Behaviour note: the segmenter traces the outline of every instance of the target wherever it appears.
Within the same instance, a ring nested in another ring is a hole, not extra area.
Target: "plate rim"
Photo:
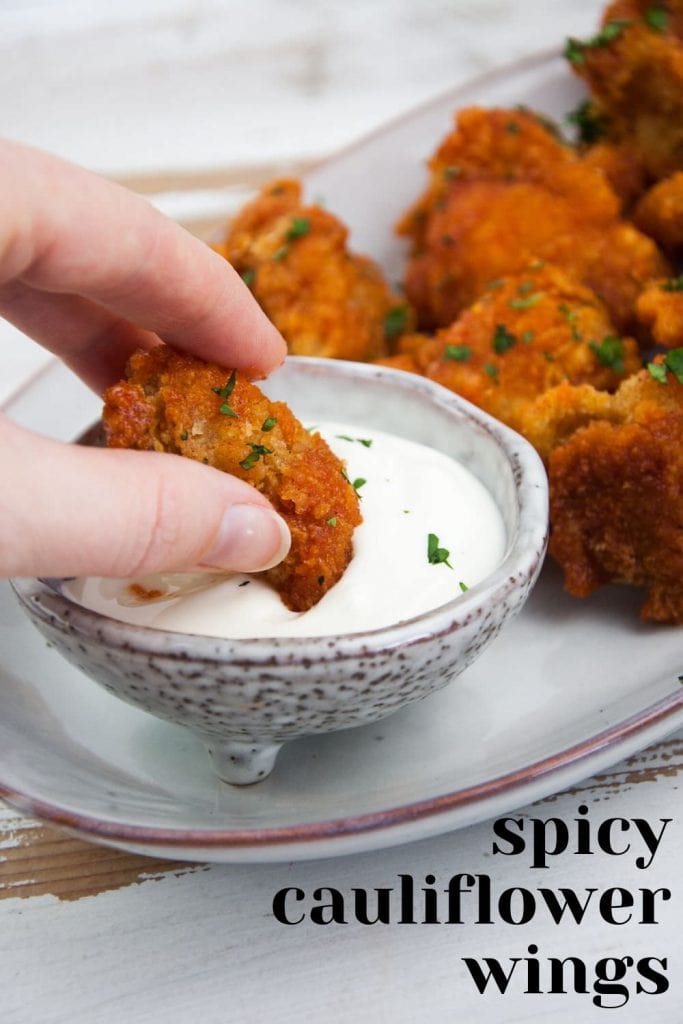
[[[667,726],[658,738],[663,738],[683,724],[683,688],[586,739],[522,767],[468,787],[379,811],[282,826],[248,829],[165,828],[124,824],[70,810],[7,786],[0,779],[0,798],[20,810],[57,825],[105,842],[198,849],[258,850],[268,847],[298,846],[307,849],[309,844],[365,834],[379,834],[426,819],[479,804],[486,800],[517,792],[521,798],[535,783],[549,781],[568,768],[580,768],[576,780],[584,777],[583,765],[602,752],[618,748],[648,729],[666,722]]]

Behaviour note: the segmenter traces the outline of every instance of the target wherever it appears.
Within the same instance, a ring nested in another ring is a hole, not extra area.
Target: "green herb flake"
[[[619,37],[625,29],[634,23],[629,19],[616,19],[609,22],[594,36],[588,40],[584,41],[569,37],[565,46],[564,56],[572,65],[579,66],[585,64],[585,51],[609,45]]]
[[[251,288],[255,280],[256,275],[256,271],[253,269],[246,269],[241,275],[242,280],[247,287]]]
[[[566,121],[577,129],[578,139],[582,144],[589,146],[599,141],[607,133],[607,119],[599,113],[593,101],[586,100],[578,105],[576,109],[567,115]]]
[[[468,585],[462,581],[459,581],[459,586],[460,590],[464,593],[468,591],[469,589]]]
[[[234,389],[236,381],[236,370],[233,370],[229,378],[224,386],[220,388],[216,387],[211,389],[215,394],[224,400],[219,408],[220,414],[230,417],[236,418],[237,414],[230,405],[227,400],[231,395]]]
[[[429,532],[427,543],[427,559],[429,563],[435,565],[444,564],[450,568],[453,568],[448,560],[450,556],[449,550],[439,546],[439,539],[437,535]]]
[[[661,284],[661,290],[667,292],[676,292],[683,291],[683,273],[676,278],[669,279]]]
[[[517,289],[517,293],[522,296],[527,295],[532,292],[535,286],[533,281],[524,281],[519,285]]]
[[[467,362],[471,356],[471,349],[469,345],[464,345],[447,344],[444,351],[443,358],[446,361]]]
[[[309,218],[303,217],[294,217],[286,233],[285,238],[287,242],[291,242],[308,234],[310,230],[310,222]]]
[[[391,339],[395,338],[406,330],[408,319],[408,311],[406,306],[397,306],[390,309],[385,317],[384,324],[384,331],[386,338]]]
[[[643,17],[646,24],[653,30],[659,33],[665,32],[668,27],[668,13],[662,6],[653,6],[647,9]]]
[[[461,172],[460,166],[456,165],[446,166],[443,171],[443,175],[446,180],[452,180],[460,176]]]
[[[534,338],[534,330],[525,330],[521,336],[521,340],[524,344],[528,344],[532,342]]]
[[[673,374],[680,383],[683,384],[683,347],[679,347],[668,352],[661,363],[648,363],[647,368],[653,378],[663,384],[668,384],[667,377],[669,372]]]
[[[337,438],[353,443],[358,443],[367,448],[371,447],[373,443],[373,438],[365,438],[355,437],[348,435],[336,435]]]
[[[677,379],[683,385],[683,348],[677,348],[669,351],[665,357],[665,361],[667,368]]]
[[[625,371],[624,358],[624,343],[621,338],[614,336],[606,336],[599,344],[593,341],[589,342],[589,348],[595,354],[598,361],[601,365],[611,368],[618,374],[623,374]]]
[[[359,478],[361,477],[355,479],[352,483],[354,489],[360,498],[359,490],[367,483],[366,478]]]
[[[289,245],[283,245],[278,248],[274,253],[271,259],[276,262],[280,262],[284,260],[287,256],[289,252]]]
[[[277,418],[270,416],[266,418],[261,426],[261,431],[266,432],[270,432],[274,428],[277,423]]]
[[[180,435],[180,440],[183,441],[187,441],[189,437],[189,435],[187,431],[183,431]]]
[[[651,362],[647,364],[647,368],[652,377],[661,384],[667,384],[667,369],[664,363],[655,363]]]
[[[337,526],[337,518],[338,517],[334,516],[327,519],[326,522],[327,525],[333,528]]]
[[[521,127],[518,122],[511,121],[506,124],[506,131],[511,134],[521,134]]]
[[[492,364],[488,363],[484,365],[484,372],[490,377],[495,380],[497,380],[499,372],[498,367]]]
[[[510,299],[508,302],[509,307],[516,310],[523,310],[531,308],[537,305],[544,297],[545,293],[541,291],[542,292],[537,292],[524,298],[520,298]]]
[[[513,347],[516,343],[516,336],[507,330],[506,325],[501,323],[496,325],[495,331],[492,340],[492,348],[497,354],[501,354]]]
[[[272,453],[272,450],[263,445],[250,443],[249,446],[252,449],[249,455],[238,464],[246,471],[251,469],[258,462],[261,457]]]

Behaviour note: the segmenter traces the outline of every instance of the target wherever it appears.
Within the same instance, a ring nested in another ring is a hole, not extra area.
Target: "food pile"
[[[377,361],[428,377],[458,393],[528,437],[546,461],[551,489],[551,552],[564,571],[566,590],[580,598],[609,582],[644,587],[643,619],[683,624],[683,273],[683,93],[683,1],[616,0],[605,12],[600,30],[590,40],[568,40],[565,55],[573,71],[584,79],[591,95],[568,118],[577,138],[570,143],[554,123],[528,109],[465,109],[430,159],[428,187],[401,218],[396,230],[411,243],[401,298],[387,285],[377,264],[348,250],[346,227],[319,205],[304,206],[298,182],[277,181],[267,186],[233,221],[219,250],[237,268],[294,353]]]

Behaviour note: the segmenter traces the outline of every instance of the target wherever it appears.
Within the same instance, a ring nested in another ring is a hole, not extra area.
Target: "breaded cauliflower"
[[[348,231],[338,218],[318,205],[304,205],[299,182],[292,180],[278,180],[266,185],[255,199],[245,205],[230,224],[224,242],[214,247],[239,271],[266,313],[287,341],[289,351],[294,354],[367,361],[386,353],[393,339],[413,325],[414,315],[406,301],[391,290],[377,264],[367,257],[355,254],[348,249]]]
[[[128,379],[109,388],[105,396],[104,420],[109,446],[169,452],[209,464],[248,482],[267,497],[289,526],[292,538],[291,550],[283,562],[263,574],[291,610],[302,612],[313,606],[339,580],[352,556],[352,537],[355,526],[361,522],[358,495],[346,477],[343,464],[318,434],[307,432],[283,402],[273,402],[243,376],[161,345],[146,353],[137,353],[130,361]]]

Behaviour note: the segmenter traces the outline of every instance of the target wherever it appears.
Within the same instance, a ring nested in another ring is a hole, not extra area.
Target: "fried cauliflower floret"
[[[409,335],[400,340],[398,355],[384,361],[393,366],[418,372],[456,392],[519,431],[526,432],[528,410],[538,396],[565,380],[576,384],[589,383],[599,389],[615,389],[625,375],[639,371],[641,365],[635,341],[618,337],[600,300],[590,291],[553,266],[535,266],[522,273],[492,282],[487,291],[450,326],[433,336]]]
[[[345,475],[343,464],[318,434],[309,434],[283,402],[271,402],[260,390],[241,375],[162,346],[131,358],[127,380],[110,387],[105,396],[104,421],[110,446],[169,452],[204,462],[247,481],[266,496],[291,529],[291,551],[282,563],[262,574],[276,589],[287,607],[301,613],[314,605],[340,578],[352,556],[352,533],[361,520],[358,497]]]
[[[645,370],[625,381],[614,396],[601,395],[597,402],[605,407],[600,414],[588,387],[573,397],[575,418],[585,400],[587,423],[568,433],[566,389],[556,389],[558,399],[556,444],[548,456],[551,527],[550,551],[565,572],[565,588],[576,597],[586,597],[601,585],[613,582],[645,587],[645,601],[641,610],[642,619],[683,624],[683,383],[683,350],[678,350],[678,376],[660,360],[661,381]],[[557,395],[550,391],[545,397],[549,441],[552,430],[552,402]]]
[[[569,40],[565,53],[575,71],[587,82],[597,108],[607,123],[609,138],[618,143],[625,143],[642,163],[651,179],[660,179],[683,167],[683,0],[671,0],[657,5],[650,0],[617,0],[606,8],[600,31],[590,40]]]
[[[352,253],[348,247],[348,231],[338,218],[318,205],[303,205],[300,183],[293,180],[279,180],[266,185],[254,200],[246,204],[230,224],[224,241],[215,247],[239,272],[268,316],[286,339],[290,353],[294,354],[360,360],[371,360],[387,352],[392,339],[412,325],[413,314],[403,298],[392,292],[377,264],[367,257]]]
[[[430,162],[431,181],[424,195],[402,219],[397,230],[412,239],[412,254],[406,273],[406,294],[419,313],[420,325],[428,329],[448,324],[481,294],[489,280],[521,271],[534,260],[543,259],[560,267],[590,287],[603,299],[618,330],[629,331],[634,327],[634,304],[644,282],[654,276],[665,276],[670,269],[653,242],[619,217],[620,202],[601,170],[583,163],[573,150],[557,141],[537,119],[528,113],[473,108],[459,113],[456,129],[445,139]]]
[[[637,311],[640,322],[648,329],[657,344],[667,348],[675,348],[683,345],[683,275],[677,278],[651,281],[638,299]]]
[[[633,213],[634,222],[640,230],[651,237],[668,253],[673,256],[679,256],[683,251],[683,171],[674,174],[653,186],[640,200]]]
[[[594,168],[602,173],[619,199],[623,211],[629,212],[634,204],[645,192],[647,185],[647,179],[643,166],[627,145],[618,145],[607,142],[599,142],[582,152],[582,158],[585,166]],[[643,228],[646,234],[650,234]]]

